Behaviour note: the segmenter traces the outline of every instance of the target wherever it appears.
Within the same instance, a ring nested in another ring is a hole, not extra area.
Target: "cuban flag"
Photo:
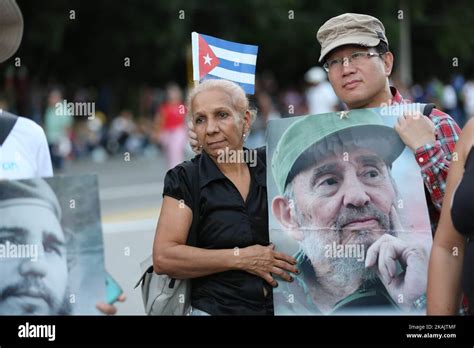
[[[258,46],[242,44],[224,40],[192,31],[193,81],[199,81],[210,78],[224,79],[232,81],[239,84],[247,94],[254,94],[255,88],[255,75]]]

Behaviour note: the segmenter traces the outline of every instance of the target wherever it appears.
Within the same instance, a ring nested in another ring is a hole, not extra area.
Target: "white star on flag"
[[[206,56],[203,56],[204,60],[205,60],[204,64],[212,65],[211,64],[211,62],[212,58],[208,55],[210,54],[206,54]]]

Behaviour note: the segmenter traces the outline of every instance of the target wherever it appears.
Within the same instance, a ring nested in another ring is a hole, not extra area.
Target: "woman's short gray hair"
[[[241,121],[246,111],[249,111],[250,115],[250,126],[256,118],[257,110],[249,107],[249,101],[242,87],[235,83],[224,79],[209,79],[200,83],[199,85],[192,89],[187,98],[188,117],[191,122],[193,113],[192,104],[195,98],[199,93],[214,89],[220,90],[230,96],[232,105],[241,117]]]

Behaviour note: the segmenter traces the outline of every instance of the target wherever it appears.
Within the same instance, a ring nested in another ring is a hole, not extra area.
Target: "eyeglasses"
[[[323,67],[326,72],[339,70],[344,66],[347,66],[350,62],[356,65],[360,64],[364,61],[376,56],[379,57],[383,55],[384,53],[381,54],[372,52],[361,51],[353,53],[349,56],[338,58],[333,59],[325,62]]]

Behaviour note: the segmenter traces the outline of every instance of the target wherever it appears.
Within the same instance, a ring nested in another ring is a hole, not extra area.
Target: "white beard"
[[[332,245],[333,241],[340,245],[339,235],[337,231],[306,229],[302,229],[304,237],[300,244],[302,249],[311,262],[317,279],[323,277],[330,282],[331,287],[336,286],[344,288],[351,284],[361,283],[366,280],[376,278],[375,271],[365,269],[365,260],[359,260],[355,257],[327,257],[325,249],[325,245]],[[366,231],[359,231],[360,235],[351,241],[351,243],[358,243],[363,245],[366,251],[373,242],[373,240],[368,240]],[[321,286],[329,285],[324,282]]]

